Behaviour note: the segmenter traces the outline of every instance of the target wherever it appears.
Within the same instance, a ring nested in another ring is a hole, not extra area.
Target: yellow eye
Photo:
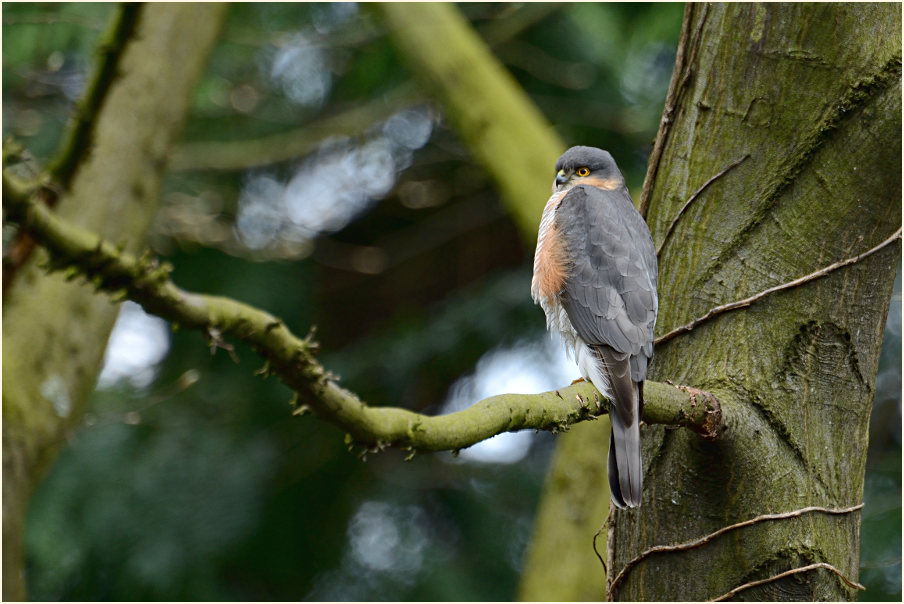
[[[580,177],[585,177],[590,174],[590,170],[586,167],[581,167],[576,170],[576,175]]]

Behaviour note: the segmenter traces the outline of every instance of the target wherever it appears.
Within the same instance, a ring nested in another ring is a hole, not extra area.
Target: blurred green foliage
[[[240,171],[171,171],[153,239],[156,251],[175,265],[174,280],[188,289],[230,296],[276,313],[298,334],[317,324],[324,364],[371,404],[394,404],[437,413],[456,379],[472,372],[480,356],[496,347],[543,337],[544,320],[528,295],[532,242],[521,239],[484,172],[426,100],[401,102],[392,93],[411,81],[369,8],[352,4],[231,4],[227,25],[195,97],[184,140],[196,142],[244,141],[295,130],[320,146],[310,156]],[[254,376],[261,362],[243,345],[212,355],[203,336],[176,330],[149,386],[126,379],[97,388],[85,424],[72,434],[52,472],[33,498],[27,530],[29,596],[36,600],[507,600],[513,598],[554,436],[539,433],[526,457],[516,464],[467,462],[445,454],[418,456],[407,464],[397,450],[366,456],[348,451],[340,431],[315,419],[290,417],[290,391],[276,380]],[[680,4],[527,4],[477,3],[460,6],[566,141],[608,148],[616,157],[632,190],[639,190],[670,77],[683,9]],[[42,166],[50,157],[96,59],[95,44],[115,10],[115,4],[3,4],[3,134],[19,137]],[[881,365],[863,516],[862,576],[869,599],[901,599],[900,277]],[[347,193],[358,209],[319,228],[304,230],[285,215],[305,209],[254,202],[256,187],[287,199],[294,177],[309,170],[315,186],[336,184],[341,161],[368,160],[360,149],[377,149],[378,166],[393,177],[387,186]],[[380,120],[353,137],[331,137],[322,121],[368,105],[398,116],[397,129]],[[256,244],[245,224],[256,224],[265,241]],[[427,126],[428,141],[412,140]]]

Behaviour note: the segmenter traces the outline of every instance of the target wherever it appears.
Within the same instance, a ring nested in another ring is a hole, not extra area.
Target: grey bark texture
[[[67,281],[63,274],[45,272],[46,253],[38,250],[18,274],[3,304],[3,600],[25,599],[23,536],[28,500],[72,428],[80,422],[88,394],[92,391],[118,307],[85,284]],[[194,88],[219,29],[224,7],[216,4],[175,4],[149,4],[141,9],[135,37],[127,46],[106,99],[96,114],[90,150],[81,148],[82,158],[68,191],[61,197],[57,212],[65,219],[120,243],[129,251],[142,250],[146,231],[155,211],[166,155],[187,115]]]
[[[711,4],[688,6],[687,68],[676,78],[675,111],[655,173],[647,219],[661,253],[659,334],[666,333],[719,305],[744,298],[872,248],[901,226],[901,10],[898,4]],[[845,507],[861,503],[876,370],[900,246],[898,240],[862,261],[707,322],[657,348],[649,378],[693,385],[719,397],[728,431],[716,442],[707,442],[687,431],[650,426],[644,430],[645,490],[642,508],[616,512],[610,544],[610,581],[634,558],[652,546],[685,542],[762,514],[786,512],[810,506]],[[795,518],[768,521],[732,531],[692,550],[654,554],[628,569],[611,594],[619,600],[703,600],[717,597],[743,584],[816,562],[828,562],[851,580],[858,579],[860,512],[838,515],[811,512]],[[739,592],[738,599],[855,599],[856,591],[827,569],[814,569]],[[716,180],[683,212],[666,242],[663,236],[693,191],[728,164],[748,154],[749,158]]]

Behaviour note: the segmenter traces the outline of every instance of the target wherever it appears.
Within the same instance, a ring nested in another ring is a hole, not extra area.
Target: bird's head
[[[584,184],[607,190],[618,189],[624,185],[624,179],[611,155],[606,151],[594,147],[576,146],[567,150],[558,160],[555,167],[556,171],[556,176],[552,186],[552,193],[564,191],[578,185]]]

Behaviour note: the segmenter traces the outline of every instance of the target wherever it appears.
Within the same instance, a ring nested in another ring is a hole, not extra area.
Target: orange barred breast
[[[543,299],[551,299],[563,290],[565,281],[568,276],[570,264],[566,247],[555,223],[555,211],[566,192],[555,193],[550,197],[544,209],[539,231],[534,263],[534,271],[531,288],[532,298],[538,302]]]

